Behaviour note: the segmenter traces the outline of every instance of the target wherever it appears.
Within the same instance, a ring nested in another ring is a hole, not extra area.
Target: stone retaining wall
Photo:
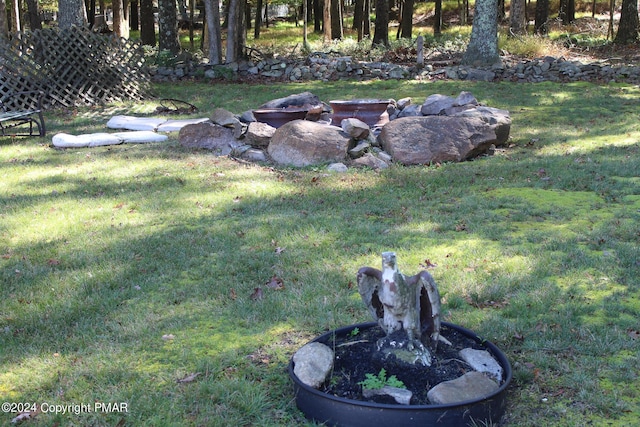
[[[489,68],[480,69],[457,65],[453,66],[437,67],[428,64],[421,68],[415,65],[403,65],[380,62],[365,62],[355,60],[348,56],[338,57],[331,57],[321,54],[314,54],[305,59],[294,60],[281,58],[266,59],[257,62],[247,61],[223,65],[197,64],[193,63],[179,64],[174,67],[150,67],[150,73],[153,80],[159,82],[198,78],[205,79],[227,78],[254,79],[270,79],[280,81],[299,81],[318,80],[329,81],[343,79],[407,79],[430,80],[444,79],[492,81],[503,80],[517,82],[541,82],[545,81],[562,82],[589,81],[603,83],[613,82],[640,83],[640,66],[619,64],[612,65],[604,61],[597,63],[582,63],[578,61],[552,57],[547,57],[530,60],[504,60],[502,65]]]

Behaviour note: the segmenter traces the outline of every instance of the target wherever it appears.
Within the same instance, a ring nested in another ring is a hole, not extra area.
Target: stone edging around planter
[[[207,80],[223,78],[234,79],[264,79],[295,82],[313,80],[331,81],[343,79],[369,80],[374,79],[458,80],[489,81],[537,82],[549,81],[558,82],[588,81],[605,83],[612,82],[640,83],[640,66],[625,64],[610,64],[605,61],[588,63],[549,56],[541,58],[520,60],[504,59],[502,64],[487,68],[476,68],[459,65],[438,67],[428,64],[422,67],[381,62],[370,62],[358,61],[348,56],[332,57],[326,55],[314,54],[305,59],[271,58],[258,61],[243,61],[222,65],[199,64],[194,62],[180,63],[173,67],[149,67],[148,70],[153,81],[160,82],[185,80],[201,78]]]

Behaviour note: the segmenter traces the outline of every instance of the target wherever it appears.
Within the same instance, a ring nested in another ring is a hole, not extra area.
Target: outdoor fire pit
[[[332,119],[332,124],[336,126],[341,126],[342,119],[351,118],[356,118],[362,121],[371,127],[376,126],[382,126],[389,121],[389,116],[387,112],[387,107],[391,101],[378,99],[355,99],[353,100],[335,100],[328,102],[333,110]]]
[[[440,321],[440,297],[433,278],[425,271],[411,277],[404,276],[397,269],[395,252],[384,252],[382,271],[366,266],[358,271],[358,287],[363,300],[378,322],[350,325],[323,334],[298,350],[289,364],[289,374],[293,382],[296,404],[307,418],[333,426],[369,427],[375,425],[423,426],[427,425],[460,426],[471,424],[486,425],[498,422],[504,413],[506,402],[506,391],[512,377],[511,367],[505,355],[493,344],[477,336],[474,332],[457,325]],[[325,364],[328,355],[331,363]]]

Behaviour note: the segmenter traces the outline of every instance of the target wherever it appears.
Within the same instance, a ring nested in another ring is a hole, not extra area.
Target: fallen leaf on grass
[[[230,295],[229,295],[232,300],[236,300],[237,296],[236,292],[234,288],[231,288],[230,291]]]
[[[283,280],[275,275],[271,277],[271,278],[266,284],[266,286],[272,289],[279,290],[285,289],[284,288]]]
[[[199,372],[195,372],[197,373],[192,373],[180,379],[177,379],[176,382],[179,383],[189,383],[195,381],[198,376],[202,374]]]
[[[253,299],[254,301],[258,300],[262,300],[263,298],[263,292],[261,288],[260,287],[256,287],[250,297],[252,301]]]
[[[638,330],[630,330],[629,329],[628,334],[631,338],[635,340],[640,338],[640,331]]]
[[[176,337],[172,334],[166,334],[162,336],[162,339],[166,341],[168,340],[172,340]]]
[[[60,265],[61,261],[56,259],[50,259],[46,262],[51,266],[55,266]]]
[[[283,251],[284,253],[285,248],[281,247],[276,247],[275,250],[276,255],[280,255]]]

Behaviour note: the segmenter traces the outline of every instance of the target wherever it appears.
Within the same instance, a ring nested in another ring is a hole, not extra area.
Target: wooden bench
[[[3,136],[37,136],[44,137],[46,133],[42,104],[45,93],[42,91],[24,91],[20,92],[14,92],[5,94],[0,100],[0,130]]]

